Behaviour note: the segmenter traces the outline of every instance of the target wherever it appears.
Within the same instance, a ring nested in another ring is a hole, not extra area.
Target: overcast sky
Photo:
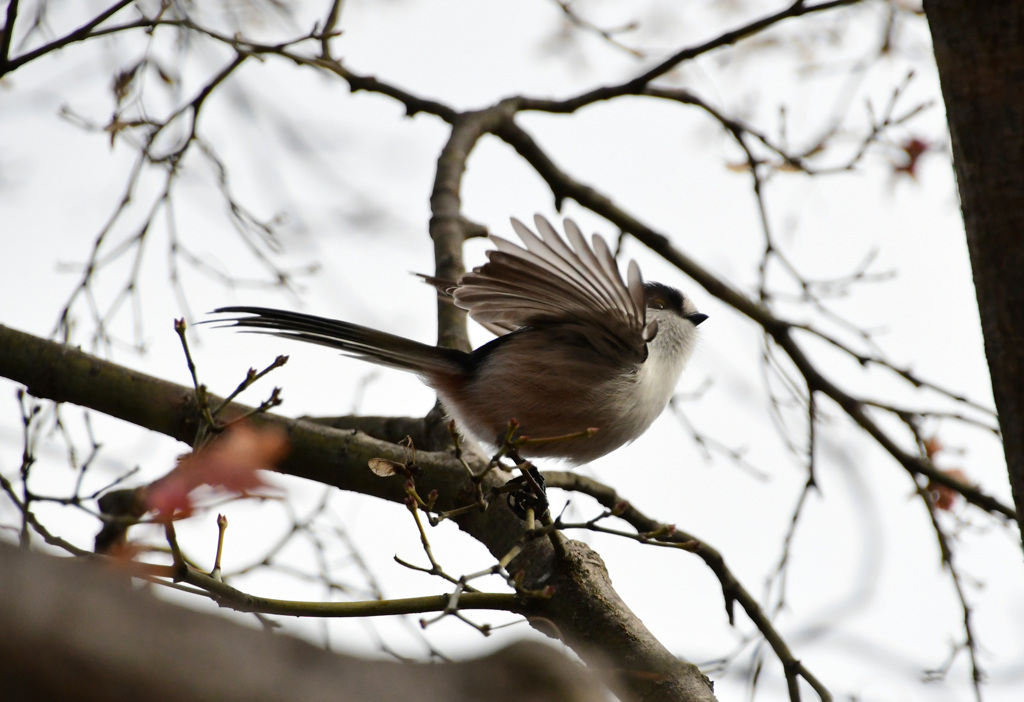
[[[267,304],[337,317],[427,342],[435,339],[434,294],[409,272],[432,272],[428,198],[446,125],[426,114],[407,119],[398,103],[276,59],[248,62],[203,108],[200,132],[230,169],[231,192],[260,218],[280,217],[278,266],[297,271],[316,263],[318,273],[298,276],[299,294],[224,285],[182,263],[186,309],[168,281],[170,222],[180,243],[208,266],[242,279],[267,278],[230,225],[210,162],[195,152],[185,161],[171,210],[159,211],[140,261],[139,311],[145,355],[120,345],[100,351],[121,363],[185,385],[190,382],[171,320],[229,304]],[[931,102],[915,119],[890,134],[894,143],[916,136],[932,145],[914,179],[892,172],[897,149],[876,147],[852,173],[819,177],[779,173],[765,187],[769,217],[777,242],[806,279],[848,276],[872,253],[871,272],[896,274],[855,286],[831,308],[874,337],[892,361],[989,407],[991,396],[938,87],[923,19],[900,23],[896,51],[857,70],[878,43],[879,6],[808,21],[798,20],[767,36],[706,56],[672,74],[671,81],[799,151],[839,121],[839,136],[817,165],[839,165],[855,151],[871,113],[879,114],[912,70],[897,115]],[[963,633],[950,579],[942,569],[930,522],[905,473],[825,402],[817,482],[796,532],[780,629],[797,656],[838,696],[870,700],[965,700],[971,696],[965,658],[959,657],[945,682],[919,683],[923,669],[940,666]],[[181,50],[167,31],[146,44],[143,36],[76,45],[16,71],[0,84],[0,215],[6,254],[0,258],[0,323],[47,337],[76,286],[95,239],[123,195],[135,154],[132,144],[82,127],[111,119],[111,74],[147,51],[182,81],[176,92],[149,74],[144,93],[147,114],[159,117],[191,96],[231,58],[220,46],[198,40]],[[695,534],[720,550],[749,591],[760,594],[774,571],[806,473],[784,438],[803,439],[801,423],[786,413],[788,435],[772,423],[758,329],[634,241],[626,240],[623,257],[637,259],[646,276],[683,289],[710,318],[701,328],[701,343],[678,388],[686,418],[701,434],[743,452],[744,466],[719,453],[705,455],[680,420],[667,411],[643,438],[581,470],[613,486],[647,514]],[[579,4],[601,27],[640,21],[623,42],[650,50],[642,60],[579,29],[564,28],[556,3],[372,2],[346,2],[334,48],[348,68],[460,109],[483,107],[511,94],[560,98],[638,74],[668,53],[764,14],[779,3],[594,3]],[[630,98],[596,105],[571,116],[527,114],[518,119],[560,166],[671,238],[672,244],[749,294],[755,294],[764,236],[740,151],[707,115],[692,107]],[[288,353],[292,360],[246,400],[254,405],[274,384],[284,388],[284,414],[423,414],[433,403],[432,393],[411,376],[340,357],[328,350],[207,328],[192,337],[202,379],[221,395],[233,388],[247,369]],[[599,549],[620,595],[671,650],[699,664],[731,654],[754,629],[741,613],[734,629],[726,622],[720,587],[697,557],[575,533]],[[1022,568],[1016,533],[959,504],[944,524],[959,533],[958,549],[989,679],[986,700],[1019,700],[1024,684]],[[342,526],[391,598],[445,592],[446,584],[401,568],[391,557],[423,562],[414,526],[403,508],[352,495],[333,495],[327,525]],[[465,215],[508,237],[508,217],[557,216],[549,190],[510,148],[489,137],[470,158],[462,195]],[[289,506],[230,504],[227,570],[245,565],[275,539],[291,505],[301,513],[315,507],[321,488],[280,478]],[[94,479],[98,486],[126,468],[141,465],[140,483],[166,472],[182,446],[94,416],[92,425],[105,444]],[[927,425],[950,449],[939,459],[1005,502],[1010,499],[1000,447],[990,435],[946,421]],[[377,653],[376,631],[402,654],[425,655],[416,628],[399,622],[286,622],[291,629],[320,640],[327,625],[335,648]],[[881,371],[866,371],[820,344],[801,339],[834,379],[849,390],[915,407],[950,407],[933,394],[909,392]],[[484,639],[464,625],[448,620],[425,634],[451,656],[472,655],[533,632],[523,623]],[[455,574],[491,565],[482,546],[445,527],[430,532],[436,556]],[[162,172],[146,168],[105,251],[130,238],[160,194]],[[13,383],[0,383],[0,470],[10,476],[20,463],[21,429]],[[273,573],[233,583],[270,598],[322,599],[325,590]],[[267,41],[300,35],[326,3],[313,1],[290,25],[271,13],[248,18],[248,30]],[[73,481],[57,437],[45,437],[41,445],[40,485],[59,492]],[[198,558],[212,555],[215,511],[184,522],[178,532]],[[105,310],[120,293],[133,253],[110,266],[95,288],[96,303]],[[89,547],[96,522],[54,510],[43,515],[65,526],[61,536]],[[747,684],[737,672],[753,650],[748,645],[729,674],[713,674],[720,699],[739,699]],[[857,347],[857,337],[806,307],[779,300],[779,313],[820,324]],[[49,29],[63,35],[89,13],[62,4],[51,7]],[[780,668],[770,656],[759,699],[786,699]],[[341,580],[361,581],[342,544],[333,541],[330,557]],[[563,213],[614,240],[613,227],[570,202]],[[126,342],[136,342],[132,305],[125,305],[110,327]],[[93,325],[80,299],[74,340],[88,347]],[[773,289],[794,293],[795,283],[776,262],[768,273]],[[587,518],[599,510],[586,498],[571,496],[570,511]],[[81,411],[65,407],[69,431],[85,438]],[[312,554],[296,546],[286,558],[307,570]],[[467,246],[467,264],[483,261],[484,241]],[[0,498],[0,520],[12,524],[11,507]],[[480,612],[475,621],[498,623],[510,618]]]

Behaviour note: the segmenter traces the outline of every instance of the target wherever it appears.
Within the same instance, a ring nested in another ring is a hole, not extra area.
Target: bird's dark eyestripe
[[[677,312],[682,312],[684,298],[678,290],[663,284],[655,282],[647,282],[644,284],[645,296],[645,305],[657,309],[670,309]]]

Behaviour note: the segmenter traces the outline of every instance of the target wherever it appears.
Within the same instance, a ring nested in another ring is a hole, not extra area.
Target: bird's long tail
[[[439,375],[446,376],[459,375],[465,371],[469,355],[459,350],[436,347],[365,327],[341,321],[306,314],[261,307],[233,306],[215,309],[213,314],[251,315],[215,320],[243,330],[269,334],[335,348],[348,354],[382,365],[398,368],[429,377]]]

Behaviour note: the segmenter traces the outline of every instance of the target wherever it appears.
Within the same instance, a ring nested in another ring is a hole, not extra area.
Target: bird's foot
[[[520,519],[527,520],[530,511],[539,516],[544,514],[548,508],[548,501],[546,495],[545,481],[541,473],[533,464],[523,461],[516,464],[523,472],[523,474],[510,480],[506,485],[515,487],[507,496],[508,505]]]

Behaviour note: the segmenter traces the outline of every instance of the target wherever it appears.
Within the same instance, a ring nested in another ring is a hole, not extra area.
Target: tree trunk
[[[999,415],[1010,482],[1018,515],[1024,513],[1024,5],[1007,2],[971,2],[967,0],[930,0],[925,2],[950,130],[954,162],[995,402]],[[956,344],[957,320],[951,320],[950,334]]]

